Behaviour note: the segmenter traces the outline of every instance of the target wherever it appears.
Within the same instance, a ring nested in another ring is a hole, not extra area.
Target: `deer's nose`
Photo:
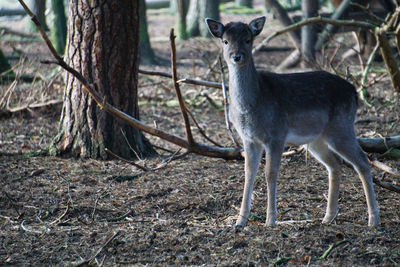
[[[232,58],[235,62],[239,62],[242,58],[243,57],[239,54],[237,55],[233,55]]]

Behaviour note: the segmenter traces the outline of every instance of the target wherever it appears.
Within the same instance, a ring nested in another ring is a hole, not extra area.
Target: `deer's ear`
[[[253,36],[257,36],[262,30],[266,19],[265,16],[263,16],[258,18],[257,18],[251,21],[249,24],[250,29],[253,35]]]
[[[218,38],[222,38],[222,37],[224,30],[224,25],[221,23],[217,21],[207,18],[206,17],[205,21],[208,26],[209,31],[210,31],[213,36]]]

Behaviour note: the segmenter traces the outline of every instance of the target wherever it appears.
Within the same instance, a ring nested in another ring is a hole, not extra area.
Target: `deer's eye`
[[[228,41],[227,40],[223,40],[223,42],[226,46],[228,43]]]

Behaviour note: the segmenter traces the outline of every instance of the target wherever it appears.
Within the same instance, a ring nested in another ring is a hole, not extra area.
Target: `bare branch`
[[[181,112],[184,122],[186,135],[188,143],[188,149],[191,149],[190,148],[194,142],[193,136],[191,130],[189,118],[187,113],[185,104],[182,98],[182,94],[181,93],[179,84],[177,82],[177,78],[176,57],[176,51],[175,40],[176,36],[174,34],[174,29],[171,29],[170,34],[171,56],[172,79],[172,80],[176,95],[177,96]]]
[[[177,77],[177,83],[186,83],[191,84],[204,86],[216,88],[222,88],[222,86],[220,83],[202,80],[187,78],[183,78]],[[146,75],[151,75],[164,77],[168,78],[172,78],[172,75],[169,73],[157,71],[154,71],[139,69],[139,73]]]
[[[304,26],[312,24],[324,23],[325,24],[331,24],[337,26],[343,26],[356,27],[363,28],[371,30],[374,30],[376,26],[370,23],[362,21],[348,20],[337,20],[328,18],[324,18],[320,16],[316,17],[313,17],[299,22],[291,25],[280,30],[275,32],[262,41],[263,45],[267,45],[271,40],[278,36],[298,29]]]

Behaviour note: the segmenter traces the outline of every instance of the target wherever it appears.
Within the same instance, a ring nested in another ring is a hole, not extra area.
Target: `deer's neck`
[[[253,105],[257,99],[258,92],[259,90],[258,75],[252,58],[250,58],[247,63],[247,64],[243,66],[239,66],[231,64],[228,65],[229,71],[229,90],[230,98],[232,105],[241,106],[246,106]]]

